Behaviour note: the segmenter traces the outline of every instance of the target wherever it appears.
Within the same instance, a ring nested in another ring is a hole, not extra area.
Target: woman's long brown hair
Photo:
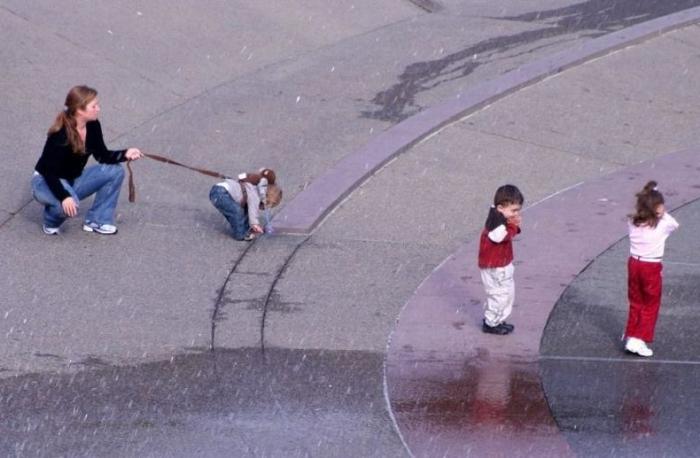
[[[85,151],[85,146],[77,130],[76,113],[78,109],[85,109],[88,104],[97,97],[97,91],[89,86],[81,85],[72,87],[65,98],[65,109],[58,114],[48,131],[48,136],[65,128],[68,141],[72,151],[77,154],[83,154]]]

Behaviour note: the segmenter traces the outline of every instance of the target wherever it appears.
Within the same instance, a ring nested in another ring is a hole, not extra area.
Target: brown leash
[[[188,169],[210,177],[225,179],[230,179],[230,177],[217,172],[201,168],[189,166],[164,156],[155,154],[142,152],[143,156],[159,162],[174,165]],[[129,173],[129,179],[128,183],[129,189],[129,202],[135,202],[136,191],[133,176],[133,172],[131,168],[131,161],[127,161],[126,165]]]

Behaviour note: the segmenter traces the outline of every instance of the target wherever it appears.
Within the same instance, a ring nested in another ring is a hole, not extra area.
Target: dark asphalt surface
[[[70,375],[26,375],[0,381],[0,409],[2,413],[0,451],[1,456],[127,456],[131,457],[160,456],[194,457],[199,456],[404,456],[396,434],[380,426],[389,421],[383,397],[381,376],[382,356],[368,352],[305,350],[243,348],[183,355],[169,361],[129,367],[100,366]]]

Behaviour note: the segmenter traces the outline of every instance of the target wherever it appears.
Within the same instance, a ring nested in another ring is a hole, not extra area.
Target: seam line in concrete
[[[481,129],[467,128],[465,126],[464,130],[482,134],[514,142],[537,147],[545,150],[557,152],[568,155],[585,159],[591,159],[606,164],[614,165],[620,167],[627,165],[623,162],[600,159],[596,157],[585,156],[584,154],[573,151],[563,149],[552,146],[526,140],[506,135],[496,133]]]
[[[8,211],[8,217],[4,220],[0,221],[0,229],[1,229],[7,224],[11,221],[12,221],[15,216],[21,212],[31,204],[34,200],[35,199],[30,199],[25,203],[18,209],[15,211]]]
[[[700,263],[680,262],[679,262],[664,260],[664,264],[667,265],[678,265],[696,267],[700,267]]]
[[[278,232],[310,234],[336,206],[356,188],[394,157],[410,149],[425,137],[466,116],[510,94],[570,68],[609,54],[616,51],[700,21],[700,7],[696,7],[655,19],[595,38],[570,49],[531,62],[491,80],[479,84],[470,90],[456,95],[397,124],[373,138],[362,148],[344,157],[331,168],[314,180],[281,209],[275,218]]]
[[[572,361],[595,362],[627,363],[646,364],[663,364],[686,365],[700,365],[700,361],[684,361],[680,360],[658,359],[638,357],[622,358],[591,357],[583,356],[556,356],[552,355],[546,356],[544,355],[540,357],[540,361],[554,360],[555,361]]]
[[[414,458],[414,455],[403,434],[394,413],[394,410],[391,405],[391,397],[390,399],[387,371],[387,360],[386,356],[388,352],[391,342],[390,337],[387,345],[387,349],[385,353],[385,357],[383,363],[383,394],[385,402],[386,410],[390,418],[393,428],[409,457]]]
[[[217,322],[220,320],[219,315],[227,286],[236,270],[248,252],[254,244],[254,243],[249,243],[234,263],[225,280],[222,285],[214,305],[211,316],[210,343],[210,351],[215,351],[216,329]]]
[[[311,238],[307,237],[297,244],[282,265],[273,280],[264,301],[260,329],[260,347],[262,352],[265,353],[265,328],[269,302],[280,278],[284,275],[296,254],[302,246]]]

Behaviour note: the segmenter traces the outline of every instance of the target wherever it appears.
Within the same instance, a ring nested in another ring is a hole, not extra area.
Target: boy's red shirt
[[[503,215],[492,207],[489,217],[480,237],[480,243],[478,259],[478,265],[480,269],[504,267],[514,261],[512,241],[516,234],[521,232],[520,227],[513,224],[508,223]],[[500,225],[504,225],[507,233],[506,237],[499,243],[493,242],[488,236],[489,232],[495,229]]]

